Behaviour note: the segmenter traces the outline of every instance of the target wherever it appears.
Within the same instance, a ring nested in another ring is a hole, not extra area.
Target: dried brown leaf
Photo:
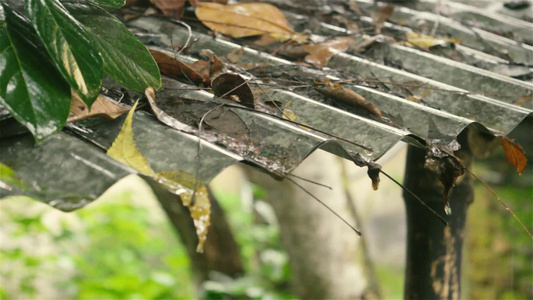
[[[125,113],[129,111],[129,109],[114,102],[101,95],[99,95],[89,110],[87,106],[81,99],[78,94],[72,91],[72,97],[71,106],[67,122],[73,122],[87,118],[92,117],[102,117],[110,119],[114,119]]]
[[[320,68],[325,67],[332,56],[338,53],[346,51],[349,47],[357,38],[353,37],[337,37],[323,43],[315,44],[311,44],[303,45],[303,49],[309,53],[305,58],[305,61],[314,65]]]
[[[387,6],[378,6],[374,12],[372,16],[373,22],[375,26],[375,34],[380,34],[385,22],[390,18],[394,10],[394,6],[390,5],[385,5]]]
[[[509,162],[510,163],[515,166],[519,175],[524,171],[527,165],[527,159],[523,150],[519,143],[514,143],[514,140],[510,139],[506,137],[500,137],[500,142],[504,150],[506,156]]]
[[[281,41],[292,40],[299,42],[303,42],[308,38],[304,35],[294,32],[290,24],[279,9],[272,5],[264,3],[244,3],[228,5],[224,5],[217,3],[200,3],[196,9],[196,15],[201,22],[212,30],[236,38],[262,35],[266,33],[275,38]]]
[[[149,51],[154,58],[159,68],[160,72],[164,75],[174,79],[187,79],[192,81],[195,85],[205,84],[209,84],[209,77],[205,77],[200,74],[192,68],[184,63],[169,55],[163,52],[156,50],[150,49]]]
[[[237,74],[229,73],[225,73],[215,78],[212,82],[212,87],[214,92],[216,96],[227,98],[239,102],[244,105],[251,108],[255,108],[255,97],[246,80]]]
[[[365,112],[380,120],[383,118],[381,113],[377,107],[372,103],[367,100],[363,97],[355,92],[340,85],[328,83],[324,85],[320,84],[314,87],[316,90],[326,96],[331,98],[336,101],[349,105],[355,108]]]

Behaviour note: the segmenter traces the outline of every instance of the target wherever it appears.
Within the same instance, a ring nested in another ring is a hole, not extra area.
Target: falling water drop
[[[364,152],[366,156],[371,156],[375,153],[373,151],[368,149],[369,150],[365,149]]]
[[[446,214],[447,215],[451,215],[452,213],[451,207],[450,207],[449,203],[446,203],[445,208],[444,206],[444,210]]]

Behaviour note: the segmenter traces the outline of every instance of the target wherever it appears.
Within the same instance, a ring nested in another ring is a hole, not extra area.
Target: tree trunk
[[[405,187],[412,191],[437,212],[445,217],[449,223],[446,227],[443,222],[430,212],[408,193],[404,191],[404,196],[407,214],[407,257],[404,295],[406,299],[459,299],[461,295],[461,268],[462,250],[467,209],[473,201],[473,189],[472,178],[468,173],[458,178],[456,185],[452,190],[449,198],[452,214],[446,217],[444,213],[444,204],[443,189],[437,174],[424,168],[426,151],[409,145],[407,157],[405,176]],[[454,153],[463,160],[466,167],[470,168],[472,158],[467,144],[462,142],[462,149]]]
[[[159,185],[148,181],[154,191],[162,207],[179,236],[183,244],[186,247],[190,260],[194,278],[198,291],[203,281],[207,280],[210,271],[217,271],[232,277],[240,276],[245,272],[241,261],[238,247],[235,241],[222,209],[209,189],[209,197],[211,204],[211,224],[207,238],[204,247],[204,253],[197,253],[196,250],[198,239],[193,221],[187,208],[182,203],[180,197],[170,192]]]
[[[246,171],[251,181],[263,187],[267,192],[267,201],[273,206],[280,225],[282,243],[289,256],[292,273],[292,284],[299,299],[357,299],[361,297],[367,285],[361,264],[357,262],[357,256],[356,251],[359,239],[356,233],[318,202],[287,179],[280,182],[273,179],[268,175],[250,168]],[[303,186],[312,194],[324,202],[349,222],[355,224],[347,210],[347,199],[344,190],[341,175],[341,163],[334,155],[321,151],[317,151],[304,161],[293,173],[314,181],[331,186],[332,190],[305,182],[295,178],[293,179]]]

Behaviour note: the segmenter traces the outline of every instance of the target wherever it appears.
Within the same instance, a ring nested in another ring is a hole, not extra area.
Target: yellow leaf
[[[206,186],[203,182],[198,182],[198,187],[196,191],[194,206],[191,204],[196,182],[194,175],[183,171],[171,171],[156,173],[151,169],[146,159],[137,148],[133,137],[132,124],[133,116],[138,100],[130,111],[119,134],[106,154],[117,160],[133,168],[143,174],[151,177],[166,187],[167,189],[180,196],[184,205],[188,207],[193,219],[199,241],[197,248],[197,252],[203,252],[203,246],[206,239],[210,222],[210,203]],[[150,87],[145,90],[145,95],[153,101],[155,101],[155,90]]]
[[[188,207],[195,226],[197,235],[199,240],[196,251],[202,254],[204,245],[208,233],[208,229],[210,225],[210,212],[211,207],[209,199],[209,196],[206,185],[200,182],[196,191],[194,205],[191,206],[195,183],[195,179],[194,175],[181,171],[164,172],[155,174],[155,179],[167,188],[180,196],[184,205]]]
[[[410,47],[418,47],[425,50],[428,50],[432,47],[438,45],[443,45],[447,43],[462,43],[461,39],[446,38],[442,37],[436,37],[428,35],[415,33],[413,32],[407,32],[406,35],[406,41],[401,42],[398,44],[404,45]]]
[[[301,43],[308,38],[303,35],[294,32],[290,24],[286,19],[281,11],[272,5],[264,3],[244,3],[240,4],[224,5],[217,3],[201,3],[196,9],[196,15],[201,22],[212,30],[236,38],[255,36],[267,33],[273,37],[281,41],[285,41],[291,39]]]
[[[406,99],[417,103],[422,99],[428,95],[433,89],[428,89],[423,93],[419,95],[416,95],[408,96]]]
[[[146,159],[137,148],[133,137],[132,124],[133,115],[138,103],[138,100],[128,114],[127,117],[119,134],[107,152],[108,155],[116,160],[125,164],[145,175],[151,176],[155,174],[150,167]]]

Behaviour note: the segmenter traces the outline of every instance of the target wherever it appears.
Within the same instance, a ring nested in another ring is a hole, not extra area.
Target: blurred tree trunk
[[[360,299],[367,285],[362,268],[356,258],[356,254],[359,237],[353,231],[334,215],[305,192],[286,179],[280,182],[273,179],[268,175],[249,167],[247,172],[251,181],[263,187],[267,192],[267,200],[273,207],[279,221],[283,245],[289,255],[292,274],[292,285],[299,299]],[[347,201],[341,174],[341,162],[334,156],[322,151],[317,151],[304,161],[293,173],[314,181],[331,186],[332,190],[299,180],[293,179],[341,215],[350,223],[355,224],[347,210]]]
[[[430,212],[408,193],[404,191],[404,196],[407,214],[407,254],[404,295],[406,299],[461,299],[461,270],[462,250],[467,209],[473,201],[473,187],[471,175],[467,174],[459,178],[450,195],[450,202],[452,214],[446,217],[449,223],[446,227],[443,222]],[[443,188],[439,181],[437,174],[424,168],[426,151],[409,145],[408,150],[405,175],[405,186],[417,195],[438,213],[444,215],[444,207]],[[470,168],[472,159],[468,145],[464,142],[461,149],[455,154],[463,160],[466,167]]]
[[[162,207],[187,250],[190,260],[194,278],[198,291],[203,281],[207,280],[210,271],[217,271],[232,277],[236,277],[243,274],[244,270],[240,256],[239,250],[222,209],[209,189],[209,197],[211,204],[211,224],[207,238],[204,247],[204,253],[197,253],[196,249],[198,241],[194,224],[188,209],[182,203],[180,197],[166,190],[159,185],[149,182],[153,190],[159,200]]]

